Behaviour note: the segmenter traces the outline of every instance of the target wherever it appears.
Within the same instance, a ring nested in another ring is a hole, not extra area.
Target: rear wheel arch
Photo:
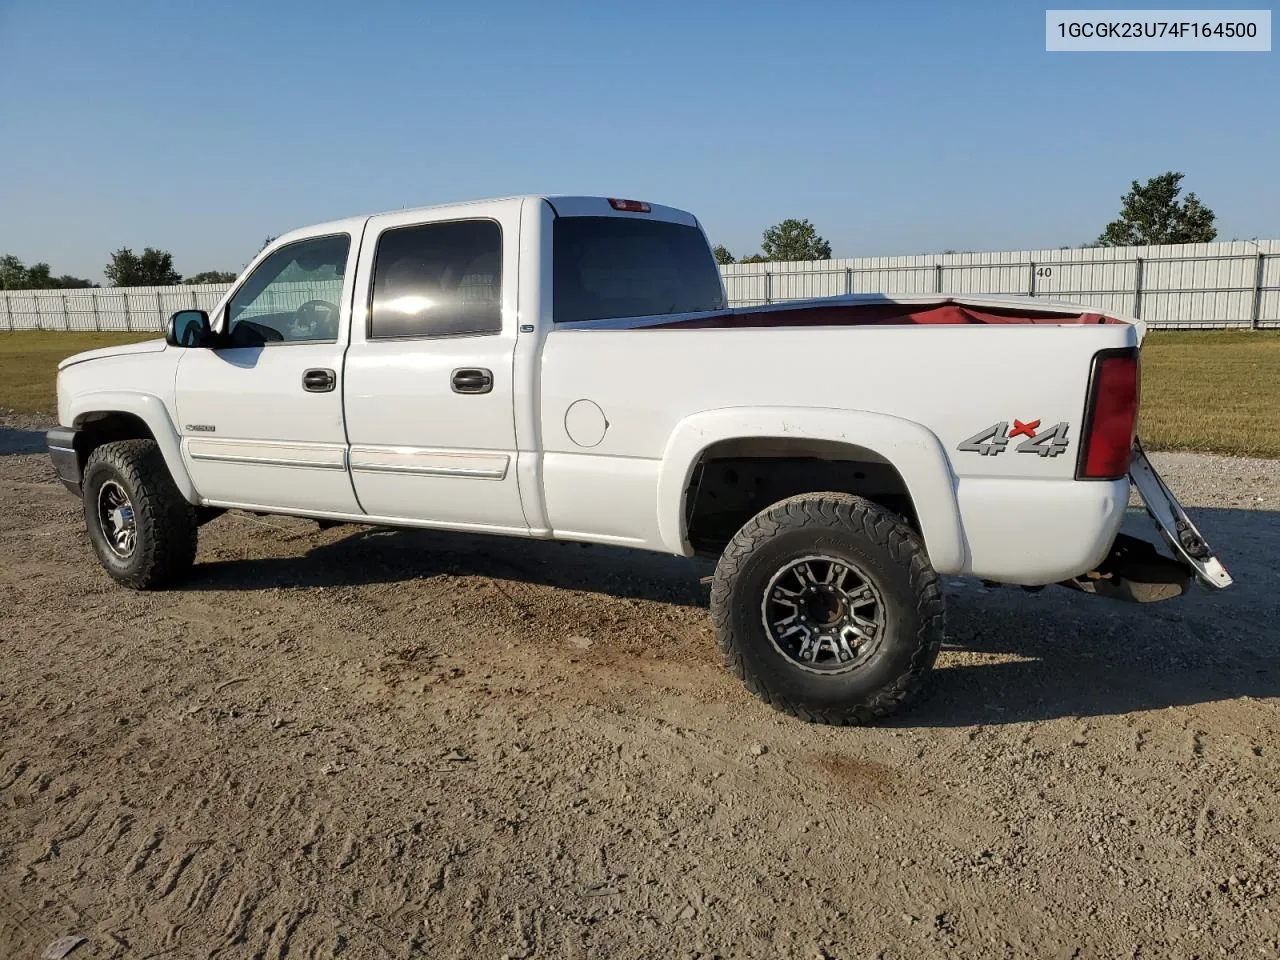
[[[898,469],[873,450],[856,444],[813,439],[739,438],[713,443],[701,453],[684,496],[685,536],[695,551],[718,553],[749,520],[767,507],[800,494],[831,492],[860,496],[894,513],[919,534],[919,522],[911,492]]]
[[[698,482],[707,465],[741,456],[820,466],[806,484],[792,484],[771,501],[757,503],[756,510],[793,495],[831,490],[865,497],[901,515],[922,537],[934,568],[941,573],[960,572],[966,562],[967,552],[951,467],[940,440],[923,425],[899,417],[865,411],[823,408],[743,407],[707,411],[682,420],[673,431],[663,455],[658,484],[658,524],[664,546],[673,553],[689,555],[698,549],[690,534],[697,534]],[[845,482],[832,483],[833,475],[844,473]],[[742,510],[743,523],[752,515]]]

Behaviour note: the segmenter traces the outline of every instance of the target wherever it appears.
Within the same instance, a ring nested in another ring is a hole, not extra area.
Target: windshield
[[[717,310],[726,306],[719,271],[701,231],[696,227],[661,221],[615,217],[558,217],[554,222],[554,318],[557,323]]]

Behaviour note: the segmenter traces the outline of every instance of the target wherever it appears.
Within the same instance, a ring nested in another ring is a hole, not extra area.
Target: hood
[[[59,362],[59,370],[86,361],[120,356],[160,352],[166,349],[167,345],[163,338],[129,344],[125,344],[82,352],[66,358]]]

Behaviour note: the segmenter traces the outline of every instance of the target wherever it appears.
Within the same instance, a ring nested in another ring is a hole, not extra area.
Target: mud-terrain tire
[[[760,512],[740,529],[722,553],[713,578],[711,605],[718,642],[727,666],[755,696],[774,707],[809,722],[841,725],[864,724],[891,714],[917,692],[937,656],[943,638],[944,604],[937,578],[918,535],[895,514],[864,498],[840,493],[810,493],[783,500]]]
[[[91,541],[101,564],[115,581],[132,588],[143,590],[161,589],[179,583],[188,573],[194,561],[197,543],[197,513],[176,487],[155,441],[134,439],[103,444],[91,453],[85,467],[82,489],[85,519]]]

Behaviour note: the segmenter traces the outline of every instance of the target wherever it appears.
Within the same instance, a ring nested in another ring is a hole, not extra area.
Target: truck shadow
[[[47,451],[45,432],[0,426],[0,456],[21,455],[43,453]]]
[[[1224,592],[1193,586],[1186,596],[1163,603],[1143,605],[1092,597],[1053,586],[1032,594],[1017,588],[986,588],[968,580],[948,591],[948,640],[926,697],[894,723],[903,726],[970,726],[1120,714],[1247,697],[1280,697],[1280,534],[1280,512],[1256,510],[1195,509],[1192,516],[1237,582]],[[1143,521],[1125,527],[1139,536],[1150,526]]]
[[[1194,586],[1187,596],[1161,604],[1127,604],[1050,586],[1033,594],[1014,587],[986,588],[974,581],[949,579],[947,641],[925,698],[892,723],[902,726],[955,727],[1117,714],[1237,698],[1280,696],[1280,512],[1198,508],[1193,517],[1229,567],[1237,584],[1221,593]],[[250,590],[273,586],[325,587],[399,581],[442,574],[484,576],[661,603],[706,607],[708,588],[697,581],[714,570],[710,562],[612,548],[432,532],[365,530],[312,549],[306,557],[219,561],[197,565],[192,590]]]
[[[254,590],[266,587],[330,587],[399,582],[442,575],[487,577],[618,597],[689,606],[707,606],[708,590],[698,580],[714,572],[713,562],[606,546],[554,541],[539,541],[437,531],[360,528],[346,537],[314,547],[303,557],[216,561],[197,564],[188,589],[227,590]]]

